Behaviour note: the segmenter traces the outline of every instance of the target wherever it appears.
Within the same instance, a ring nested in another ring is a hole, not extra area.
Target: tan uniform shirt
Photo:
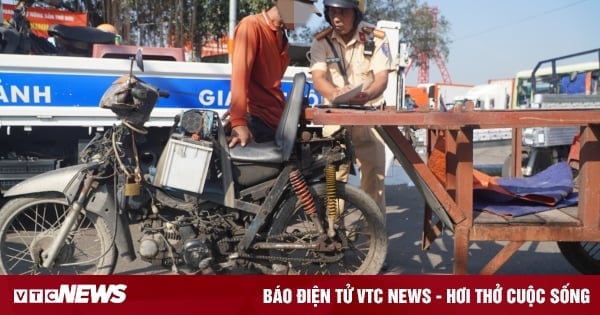
[[[393,71],[392,64],[392,58],[389,46],[389,40],[381,30],[377,32],[384,36],[373,36],[374,42],[374,48],[372,56],[365,55],[365,43],[373,32],[375,26],[363,21],[359,24],[353,38],[346,44],[340,36],[333,31],[326,35],[330,38],[340,60],[345,68],[346,74],[350,85],[355,86],[362,83],[364,91],[373,81],[375,73],[382,71]],[[313,41],[310,50],[310,58],[311,60],[310,71],[319,70],[326,71],[329,81],[338,87],[346,86],[336,58],[330,46],[325,38],[322,39]],[[369,105],[373,105],[378,106],[384,103],[383,94],[376,99],[369,101]],[[325,99],[324,104],[330,104],[330,100]]]

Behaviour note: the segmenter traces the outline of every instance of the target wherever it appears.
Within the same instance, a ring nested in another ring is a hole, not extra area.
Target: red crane
[[[416,57],[419,62],[419,66],[418,79],[417,77],[418,84],[425,83],[429,83],[429,68],[430,70],[429,62],[429,58],[426,52],[420,51],[416,51]],[[436,48],[433,53],[433,58],[436,63],[441,75],[443,83],[452,83],[451,77],[443,59],[440,55],[438,50]],[[429,14],[433,20],[433,26],[432,31],[435,35],[437,31],[437,25],[438,7],[425,7],[425,10],[427,10],[427,14]],[[405,71],[408,73],[415,59],[411,59],[411,60]]]

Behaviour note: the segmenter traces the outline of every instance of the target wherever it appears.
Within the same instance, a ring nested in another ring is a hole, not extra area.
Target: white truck
[[[511,103],[511,109],[527,108],[552,109],[569,109],[596,108],[600,107],[600,93],[598,89],[600,72],[600,48],[581,52],[540,61],[532,70],[519,71],[515,79]],[[575,137],[579,131],[579,127],[574,126],[570,127],[546,127],[526,128],[522,129],[522,151],[521,172],[522,176],[531,176],[555,163],[568,160],[570,149]],[[502,173],[505,177],[513,174],[512,156],[506,158]]]
[[[475,110],[501,110],[509,108],[509,96],[512,91],[511,89],[500,84],[492,83],[486,83],[488,84],[477,85],[468,90],[465,95],[455,98],[456,101],[461,101],[461,98],[473,101]]]
[[[495,80],[490,80],[485,84],[476,85],[467,90],[466,93],[455,97],[454,103],[463,103],[468,100],[473,102],[475,110],[504,110],[509,108],[510,104],[510,95],[512,92],[512,79],[499,79]],[[500,141],[512,139],[512,128],[493,128],[491,129],[475,129],[473,137],[473,141],[477,142],[492,141]]]
[[[110,110],[102,109],[98,106],[102,94],[130,63],[127,59],[113,58],[95,58],[2,54],[0,60],[0,149],[0,189],[5,190],[19,181],[41,172],[76,163],[79,150],[95,133],[116,123],[116,117]],[[158,148],[162,147],[177,114],[189,108],[205,108],[223,112],[227,109],[230,99],[230,64],[181,62],[177,61],[146,60],[144,73],[136,74],[145,81],[170,92],[170,98],[160,100],[147,124],[146,151],[139,153],[150,162],[154,159]],[[291,87],[291,79],[295,73],[305,72],[306,68],[290,67],[287,71],[282,85],[285,92]],[[320,104],[320,96],[311,90],[310,103]]]
[[[137,47],[125,46],[97,45],[94,49],[96,58],[32,55],[0,54],[0,193],[26,178],[45,171],[77,163],[79,150],[98,132],[117,123],[116,118],[111,111],[99,107],[99,100],[106,89],[129,65],[128,55],[133,55]],[[144,73],[136,73],[141,79],[170,92],[170,98],[160,100],[146,126],[148,130],[140,156],[143,163],[153,163],[166,141],[175,116],[186,109],[197,108],[211,109],[223,113],[230,103],[230,78],[231,68],[229,64],[179,61],[178,53],[168,49],[145,47]],[[293,75],[299,72],[307,73],[308,68],[292,66],[287,69],[281,86],[286,93],[291,88]],[[382,27],[390,37],[390,43],[398,43],[400,24],[393,22],[384,22]],[[309,105],[322,104],[322,98],[312,87],[309,74]],[[389,87],[395,91],[400,86],[397,81],[401,76],[390,75]],[[397,96],[388,94],[387,104],[395,104]],[[164,53],[174,57],[164,59]]]

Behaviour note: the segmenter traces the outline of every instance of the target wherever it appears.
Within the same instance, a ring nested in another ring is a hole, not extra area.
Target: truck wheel
[[[574,190],[578,190],[579,188],[579,170],[574,168],[571,168],[572,172],[573,182],[573,188]]]
[[[44,194],[37,194],[32,196],[12,199],[5,204],[0,211],[0,273],[7,274],[35,275],[40,274],[95,274],[104,275],[113,273],[117,257],[116,249],[112,244],[112,236],[102,218],[87,212],[78,219],[78,223],[68,236],[59,252],[54,265],[49,268],[43,267],[43,251],[49,247],[60,223],[66,216],[68,206],[65,198]]]
[[[596,275],[600,274],[600,242],[556,242],[562,254],[573,267],[583,274],[590,275]]]
[[[512,177],[512,154],[509,154],[506,158],[503,164],[502,170],[501,172],[501,176],[507,178]]]
[[[285,242],[290,244],[279,249],[271,250],[270,255],[280,259],[274,259],[273,263],[287,266],[287,274],[320,275],[329,274],[334,275],[347,274],[378,274],[383,265],[387,254],[388,239],[383,216],[378,206],[364,191],[357,187],[342,183],[337,183],[336,188],[337,202],[334,206],[344,205],[334,224],[335,235],[326,239],[324,248],[316,248],[310,247],[317,242],[323,242],[319,238],[320,234],[316,229],[310,218],[305,214],[305,209],[294,193],[283,203],[275,217],[269,235],[269,239],[275,242]],[[325,184],[321,183],[310,186],[310,191],[316,202],[316,208],[323,228],[327,231],[328,227],[327,218],[327,193]]]
[[[508,155],[504,161],[501,174],[502,177],[506,177],[508,178],[513,177],[512,158],[512,153]],[[525,150],[523,150],[521,154],[521,166],[522,168],[528,165],[530,156],[529,151]]]

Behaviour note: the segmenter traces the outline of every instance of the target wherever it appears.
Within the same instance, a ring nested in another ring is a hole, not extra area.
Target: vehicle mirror
[[[135,60],[138,67],[142,72],[144,72],[143,57],[142,49],[140,48],[138,48],[136,53]]]

